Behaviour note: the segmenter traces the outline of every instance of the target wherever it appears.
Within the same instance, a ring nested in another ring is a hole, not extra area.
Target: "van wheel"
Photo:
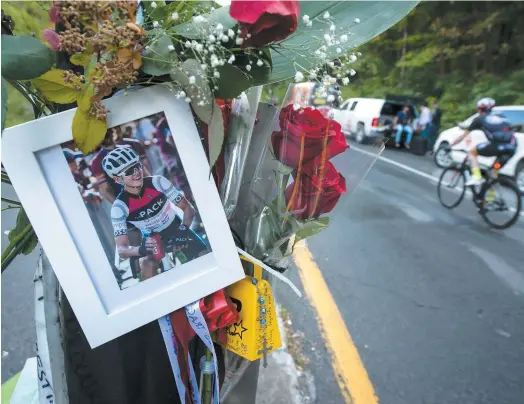
[[[356,141],[360,144],[364,144],[366,142],[366,138],[365,134],[364,125],[360,124],[359,124],[357,128],[357,131],[355,137]]]

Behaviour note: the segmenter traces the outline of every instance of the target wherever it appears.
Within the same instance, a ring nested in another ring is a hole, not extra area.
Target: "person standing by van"
[[[395,147],[398,148],[400,147],[400,143],[401,137],[403,132],[406,132],[406,141],[404,144],[407,149],[409,149],[411,141],[413,134],[413,130],[411,127],[412,117],[411,112],[408,105],[404,105],[402,110],[398,112],[394,120],[394,124],[393,128],[396,130],[395,143]]]

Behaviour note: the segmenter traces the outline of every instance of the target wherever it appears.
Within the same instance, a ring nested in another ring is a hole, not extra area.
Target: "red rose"
[[[341,195],[346,192],[346,180],[335,168],[331,162],[326,161],[324,166],[318,167],[308,173],[299,173],[294,182],[287,187],[285,191],[285,195],[287,207],[297,219],[304,220],[316,218],[322,214],[330,212],[335,206]]]
[[[347,149],[346,142],[339,123],[333,120],[326,119],[319,111],[308,108],[302,109],[295,111],[291,104],[281,110],[280,117],[280,130],[273,133],[271,139],[273,150],[276,158],[282,163],[292,168],[298,168],[300,163],[303,165],[314,159],[318,161],[327,160]]]
[[[284,39],[296,30],[299,13],[299,1],[238,1],[232,0],[229,10],[231,17],[238,21],[241,32],[241,36],[244,40],[244,45],[256,47],[260,47],[272,42]],[[250,34],[249,39],[246,34]]]

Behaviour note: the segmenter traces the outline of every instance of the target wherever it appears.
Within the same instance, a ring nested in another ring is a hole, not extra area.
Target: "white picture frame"
[[[186,263],[179,267],[122,290],[117,285],[108,260],[62,151],[61,144],[72,140],[71,125],[76,108],[4,130],[2,136],[2,159],[12,183],[92,349],[244,278],[244,273],[220,198],[188,103],[175,97],[170,90],[160,85],[137,90],[105,100],[103,104],[109,109],[108,128],[163,111],[167,119],[211,247],[212,252]]]

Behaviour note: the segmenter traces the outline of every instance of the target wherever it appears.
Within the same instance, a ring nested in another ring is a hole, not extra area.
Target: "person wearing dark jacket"
[[[437,103],[433,102],[431,105],[432,109],[432,113],[431,132],[428,141],[428,148],[432,154],[433,152],[433,147],[439,134],[441,122],[442,112]]]

